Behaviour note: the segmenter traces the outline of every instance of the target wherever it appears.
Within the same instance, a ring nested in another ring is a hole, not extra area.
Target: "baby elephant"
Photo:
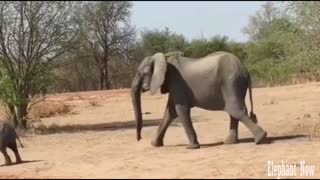
[[[6,122],[0,122],[0,149],[5,159],[5,165],[9,165],[12,163],[10,158],[6,150],[7,147],[11,149],[14,153],[16,157],[16,162],[17,164],[22,162],[18,150],[16,142],[16,138],[17,138],[22,148],[23,148],[23,146],[19,138],[16,133],[15,129],[9,124]]]

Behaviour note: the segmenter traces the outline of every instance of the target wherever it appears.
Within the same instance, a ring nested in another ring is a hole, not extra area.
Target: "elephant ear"
[[[154,69],[151,81],[150,90],[151,95],[154,95],[161,86],[163,83],[165,79],[165,75],[167,68],[167,63],[165,57],[163,53],[156,53],[153,57],[153,62],[154,66],[153,70]]]

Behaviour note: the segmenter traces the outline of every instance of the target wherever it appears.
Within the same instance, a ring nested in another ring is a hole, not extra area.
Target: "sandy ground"
[[[21,138],[25,148],[19,150],[26,163],[4,167],[0,167],[0,178],[277,178],[276,176],[268,177],[268,161],[272,161],[276,164],[292,164],[296,163],[296,176],[285,176],[289,178],[320,178],[320,163],[319,159],[320,139],[313,135],[319,135],[320,109],[320,83],[309,83],[296,85],[270,88],[253,88],[254,107],[259,123],[268,133],[268,139],[264,144],[258,145],[253,144],[252,135],[244,125],[240,123],[239,136],[242,142],[232,145],[225,145],[221,142],[227,136],[229,125],[229,116],[224,112],[214,112],[196,108],[192,108],[192,116],[199,141],[202,145],[200,149],[194,150],[185,149],[188,142],[184,130],[179,121],[174,122],[169,128],[164,140],[165,147],[155,148],[149,144],[154,137],[160,120],[163,116],[167,95],[159,95],[151,96],[145,93],[142,97],[142,105],[146,125],[142,131],[142,140],[137,143],[130,95],[128,90],[108,91],[62,94],[49,97],[58,101],[63,101],[73,105],[73,113],[65,115],[42,119],[43,123],[47,125],[55,124],[58,129],[71,125],[77,125],[77,131],[66,130],[44,135],[28,134]],[[306,165],[315,165],[314,174],[312,177],[300,175],[301,161],[305,161]],[[98,106],[91,106],[89,101],[96,101]],[[5,162],[1,155],[0,163]]]

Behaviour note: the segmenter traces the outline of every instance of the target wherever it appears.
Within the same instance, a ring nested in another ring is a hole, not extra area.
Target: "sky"
[[[248,36],[241,32],[242,28],[248,24],[249,16],[254,15],[256,12],[266,1],[148,1],[133,1],[133,5],[131,13],[131,22],[135,25],[138,30],[149,29],[149,30],[158,29],[163,30],[167,26],[170,30],[179,34],[182,34],[189,40],[202,37],[209,38],[218,35],[225,35],[229,37],[229,39],[239,42],[244,42],[248,40]]]

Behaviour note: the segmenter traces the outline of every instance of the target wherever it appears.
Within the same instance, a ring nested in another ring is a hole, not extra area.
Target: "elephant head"
[[[141,138],[142,121],[141,98],[141,92],[143,92],[150,91],[151,95],[154,95],[164,82],[165,78],[165,74],[167,69],[167,64],[165,56],[163,53],[156,53],[155,55],[147,57],[142,61],[132,82],[131,91],[132,102],[133,104],[135,114],[137,133],[137,140],[139,141]]]

